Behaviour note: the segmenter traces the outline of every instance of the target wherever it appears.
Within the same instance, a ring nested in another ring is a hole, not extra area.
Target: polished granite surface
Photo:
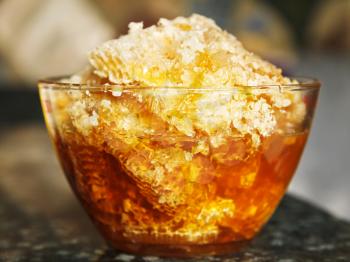
[[[1,129],[0,135],[0,261],[180,261],[173,259],[163,259],[155,257],[136,257],[131,255],[119,253],[108,249],[73,196],[60,170],[47,137],[45,129],[42,125],[27,125]],[[272,219],[258,237],[247,247],[239,253],[234,254],[223,257],[209,257],[193,259],[188,261],[278,261],[282,262],[303,261],[350,261],[350,223],[336,218],[323,210],[293,196],[288,195],[284,199]]]

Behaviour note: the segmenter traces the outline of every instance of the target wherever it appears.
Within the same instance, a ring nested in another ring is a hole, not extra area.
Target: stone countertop
[[[59,168],[43,126],[31,125],[4,129],[0,133],[0,261],[157,261],[181,261],[174,259],[162,259],[155,257],[137,257],[130,255],[118,253],[107,248],[103,241],[94,228],[71,192]],[[291,195],[286,195],[275,214],[268,224],[257,238],[246,248],[242,252],[222,257],[209,257],[185,261],[274,261],[286,262],[299,261],[350,261],[350,223],[336,218],[330,214],[310,204]]]

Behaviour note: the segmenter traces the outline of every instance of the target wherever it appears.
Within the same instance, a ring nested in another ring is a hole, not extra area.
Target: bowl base
[[[228,255],[236,253],[240,251],[248,245],[250,241],[248,240],[246,241],[239,241],[227,243],[214,244],[196,245],[182,245],[148,244],[142,244],[132,243],[118,242],[108,243],[111,247],[119,251],[135,255],[154,256],[163,257],[186,258],[206,256]]]

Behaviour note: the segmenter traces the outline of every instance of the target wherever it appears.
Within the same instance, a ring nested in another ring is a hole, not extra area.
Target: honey
[[[221,243],[251,239],[271,215],[283,195],[296,167],[307,137],[307,132],[291,136],[275,135],[263,140],[261,148],[251,156],[243,160],[230,160],[220,163],[210,156],[199,155],[190,161],[199,162],[204,170],[198,177],[179,180],[174,179],[170,187],[183,191],[186,198],[173,208],[152,193],[152,189],[130,177],[125,169],[122,157],[118,158],[99,149],[85,144],[73,141],[65,141],[61,138],[57,138],[56,143],[62,164],[72,187],[97,226],[105,233],[105,237],[118,247],[118,243],[126,242],[148,244],[194,244]],[[230,141],[226,148],[230,151],[242,146],[244,139]],[[171,194],[177,194],[181,194],[172,190]],[[175,170],[173,176],[178,175]]]

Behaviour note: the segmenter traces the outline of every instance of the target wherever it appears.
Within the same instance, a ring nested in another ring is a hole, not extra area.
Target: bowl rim
[[[68,82],[69,76],[61,76],[57,77],[51,77],[40,79],[38,81],[38,88],[45,88],[63,90],[73,90],[96,91],[104,91],[127,90],[137,91],[138,90],[161,90],[168,89],[188,91],[223,91],[246,90],[246,91],[253,90],[262,90],[275,89],[293,91],[297,91],[318,90],[321,86],[321,82],[317,79],[312,77],[302,76],[294,76],[288,77],[292,80],[297,80],[299,83],[283,84],[271,84],[249,85],[236,85],[232,87],[197,87],[175,86],[144,86],[133,84],[100,84],[74,83]]]

